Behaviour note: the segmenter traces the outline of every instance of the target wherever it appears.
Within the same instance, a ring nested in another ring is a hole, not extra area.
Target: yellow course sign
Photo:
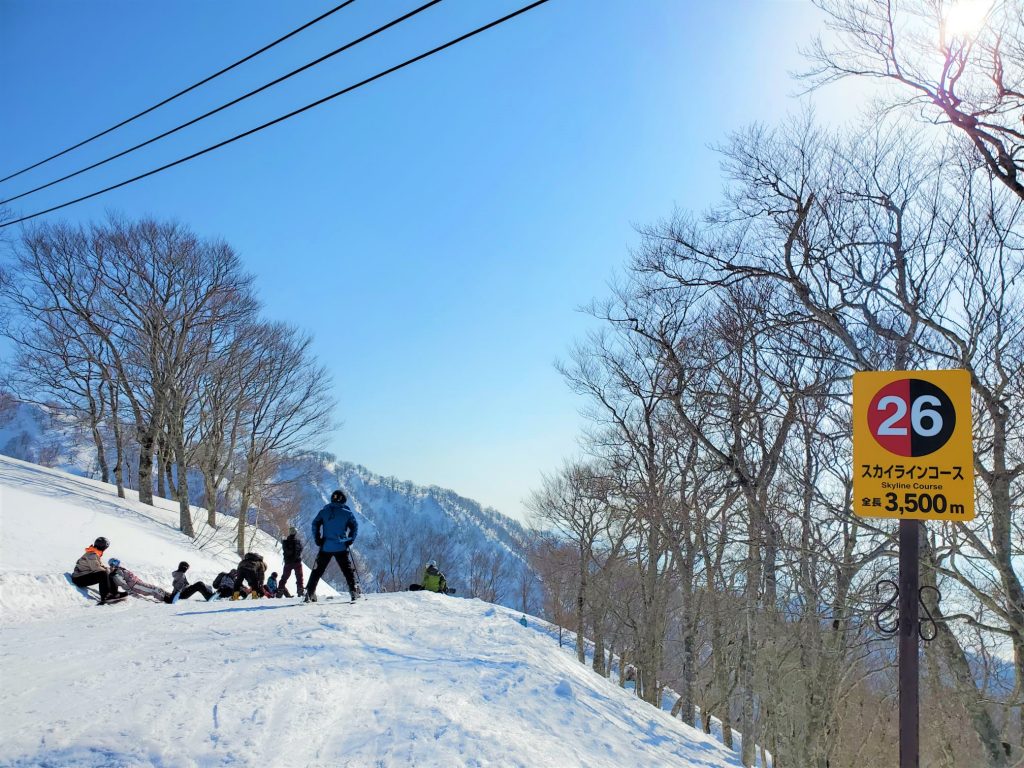
[[[970,374],[965,370],[943,371],[892,371],[855,373],[853,379],[854,513],[866,517],[965,521],[975,518]]]

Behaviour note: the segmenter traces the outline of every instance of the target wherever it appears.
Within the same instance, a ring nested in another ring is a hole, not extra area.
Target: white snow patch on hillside
[[[293,600],[203,602],[199,597],[170,606],[131,599],[103,607],[84,599],[63,578],[85,546],[101,533],[112,540],[111,552],[147,579],[169,587],[169,572],[182,557],[192,563],[191,575],[208,580],[234,557],[198,550],[174,528],[175,511],[118,500],[105,485],[0,457],[0,605],[3,609],[0,643],[0,766],[251,766],[559,766],[661,766],[719,768],[740,765],[721,744],[644,703],[576,662],[545,634],[518,624],[519,614],[491,604],[424,593],[375,594],[355,604],[331,600],[305,605]]]

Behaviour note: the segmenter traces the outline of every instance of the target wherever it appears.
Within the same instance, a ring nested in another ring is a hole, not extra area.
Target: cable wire
[[[5,205],[29,195],[55,185],[131,153],[199,122],[257,94],[360,44],[384,31],[405,21],[439,3],[444,0],[429,0],[429,2],[326,54],[280,77],[201,115],[147,140],[90,165],[17,195],[0,201],[0,206]]]
[[[148,177],[201,156],[321,105],[338,97],[355,90],[442,51],[523,14],[550,1],[548,0],[538,0],[498,19],[473,30],[361,81],[256,127],[201,150],[121,182],[92,193],[11,221],[0,224],[0,228],[11,226],[98,196]]]
[[[5,182],[28,171],[40,166],[111,132],[149,113],[250,60],[353,3],[356,0],[346,0],[338,5],[319,16],[230,65],[144,110],[122,121],[111,127],[32,165],[26,167],[1,179],[0,183]]]

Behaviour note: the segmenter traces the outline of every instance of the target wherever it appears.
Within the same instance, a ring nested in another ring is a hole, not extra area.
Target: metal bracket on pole
[[[936,596],[936,604],[940,603],[942,598],[941,592],[936,587],[929,585],[923,585],[918,591],[920,607],[924,617],[920,619],[918,634],[923,641],[928,642],[934,640],[938,632],[938,626],[936,621],[929,611],[924,599],[923,594],[926,590],[930,590],[934,592]],[[925,628],[930,625],[930,630]]]
[[[883,586],[889,587],[893,590],[890,596],[878,609],[874,614],[874,623],[880,634],[887,636],[895,635],[899,628],[899,619],[897,602],[899,595],[899,587],[896,582],[890,579],[883,579],[876,583],[876,595],[880,595]],[[888,621],[886,614],[897,614]]]
[[[880,596],[884,586],[891,589],[890,595],[879,606],[873,615],[875,627],[881,635],[889,637],[898,634],[900,625],[898,609],[899,587],[897,583],[891,579],[881,579],[876,584],[876,595]],[[930,590],[936,594],[936,604],[941,602],[942,596],[941,591],[930,585],[925,585],[920,587],[918,591],[920,610],[923,615],[919,621],[918,634],[922,641],[929,642],[936,638],[938,630],[938,623],[932,615],[924,599],[924,590]]]

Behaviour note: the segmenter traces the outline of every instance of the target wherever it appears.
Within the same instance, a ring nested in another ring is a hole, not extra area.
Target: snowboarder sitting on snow
[[[284,597],[291,597],[291,595],[283,584],[279,584],[277,571],[275,572],[268,578],[266,586],[270,592],[270,596],[279,598]]]
[[[184,561],[180,562],[177,570],[172,573],[172,587],[174,595],[171,599],[187,599],[197,592],[201,593],[208,602],[216,593],[202,581],[190,585],[185,575],[189,568],[189,563]]]
[[[320,548],[306,591],[305,602],[316,602],[316,588],[332,557],[336,559],[347,582],[351,598],[354,602],[360,592],[352,567],[349,548],[356,538],[359,524],[347,502],[346,494],[341,490],[335,490],[330,497],[330,502],[320,510],[312,522],[313,539]]]
[[[266,566],[261,555],[249,551],[239,563],[233,589],[232,600],[241,599],[243,582],[247,582],[251,590],[250,598],[255,599],[262,596],[266,570]]]
[[[447,593],[447,583],[444,574],[438,570],[436,560],[430,560],[425,569],[421,584],[414,584],[410,586],[410,591],[417,591],[422,590],[431,591],[443,594]]]
[[[132,572],[121,565],[119,559],[113,558],[110,560],[111,574],[111,580],[113,584],[125,590],[126,593],[136,596],[146,596],[167,603],[171,603],[172,595],[164,590],[141,580]]]
[[[297,595],[301,596],[303,592],[304,575],[303,570],[303,563],[301,558],[303,546],[302,542],[297,538],[297,533],[295,527],[289,527],[289,537],[282,540],[282,546],[284,565],[279,589],[283,590],[285,595],[290,597],[285,588],[291,574],[294,570],[297,584]]]
[[[222,572],[217,575],[213,582],[214,589],[217,590],[221,598],[229,598],[233,595],[235,581],[237,577],[237,569],[233,569],[229,572]],[[242,592],[247,595],[249,590],[243,586]]]
[[[118,593],[110,578],[110,573],[107,567],[102,564],[102,554],[109,546],[109,540],[102,536],[97,538],[92,546],[86,548],[84,553],[76,563],[71,579],[76,586],[83,588],[97,584],[100,595],[100,604],[112,599],[118,599],[126,595]]]

